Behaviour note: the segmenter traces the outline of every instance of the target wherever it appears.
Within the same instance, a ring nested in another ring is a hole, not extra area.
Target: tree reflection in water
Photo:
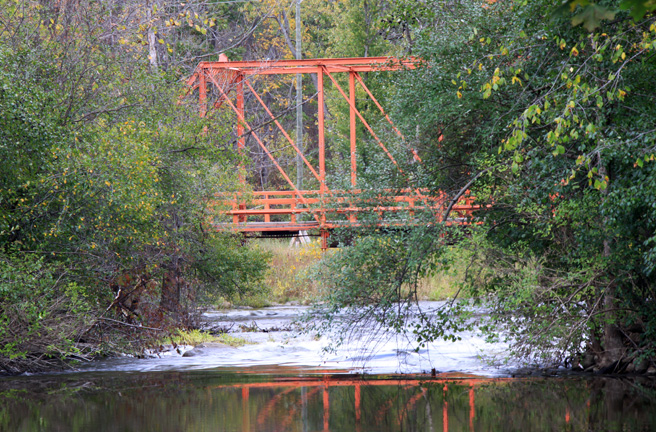
[[[36,376],[0,379],[0,431],[111,431],[134,430],[185,431],[353,431],[386,431],[571,430],[656,430],[656,379],[643,377],[624,379],[604,377],[515,378],[483,378],[459,375],[425,376],[367,376],[341,375],[281,376],[212,371],[207,372],[113,373]]]

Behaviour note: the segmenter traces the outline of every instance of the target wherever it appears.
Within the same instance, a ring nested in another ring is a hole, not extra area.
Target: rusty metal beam
[[[207,68],[228,69],[232,70],[243,69],[256,69],[263,70],[271,68],[280,68],[285,69],[303,67],[311,67],[330,66],[346,68],[360,66],[358,67],[369,68],[368,71],[379,71],[381,66],[395,70],[406,68],[415,68],[422,62],[420,59],[414,58],[398,59],[400,58],[379,56],[380,57],[332,58],[300,59],[281,60],[269,61],[236,61],[200,62],[197,68]]]

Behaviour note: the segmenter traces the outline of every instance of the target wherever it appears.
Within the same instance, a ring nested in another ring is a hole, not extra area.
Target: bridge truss
[[[366,72],[391,71],[417,67],[418,61],[414,59],[396,59],[385,57],[261,61],[228,61],[224,54],[218,62],[201,62],[187,82],[198,97],[200,117],[206,116],[208,111],[227,105],[237,117],[237,146],[240,152],[244,151],[247,135],[251,135],[290,188],[283,191],[254,191],[249,199],[240,193],[220,197],[218,203],[229,210],[220,211],[233,218],[231,223],[223,222],[213,223],[217,229],[248,233],[266,233],[294,235],[302,231],[317,230],[322,238],[322,248],[326,248],[330,230],[341,227],[371,224],[371,219],[362,216],[376,214],[375,225],[380,226],[406,225],[413,222],[406,217],[402,219],[388,216],[401,213],[412,217],[417,212],[428,211],[435,215],[435,222],[465,223],[475,208],[469,197],[461,198],[456,202],[450,202],[444,194],[428,195],[427,191],[417,189],[366,191],[358,189],[357,179],[356,124],[358,119],[400,174],[405,175],[399,163],[356,106],[356,86],[361,87],[399,137],[404,138],[365,83],[360,73]],[[316,74],[318,146],[318,167],[313,166],[284,128],[248,79],[257,75]],[[325,85],[329,81],[349,106],[350,178],[350,190],[332,190],[326,183],[325,103]],[[319,186],[312,190],[299,190],[247,118],[244,101],[246,91],[250,92],[309,170]],[[344,89],[334,76],[338,74],[348,74],[348,90]],[[421,158],[414,149],[410,149],[416,162],[421,163]],[[363,200],[364,192],[375,198]]]

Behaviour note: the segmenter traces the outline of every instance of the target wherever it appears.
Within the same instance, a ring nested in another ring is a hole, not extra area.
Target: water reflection
[[[397,431],[582,430],[656,430],[656,380],[643,377],[631,380],[611,378],[548,378],[542,379],[478,378],[470,376],[444,376],[419,378],[340,375],[280,376],[243,374],[218,370],[209,372],[119,373],[56,375],[0,379],[0,430],[5,431],[286,431]]]

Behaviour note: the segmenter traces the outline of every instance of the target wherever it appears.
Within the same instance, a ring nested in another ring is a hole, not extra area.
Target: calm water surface
[[[277,375],[242,373],[214,370],[185,372],[104,372],[23,377],[0,380],[0,430],[7,431],[444,431],[650,431],[656,429],[656,382],[652,379],[585,378],[581,377],[527,379],[459,377],[358,376],[347,374]]]

